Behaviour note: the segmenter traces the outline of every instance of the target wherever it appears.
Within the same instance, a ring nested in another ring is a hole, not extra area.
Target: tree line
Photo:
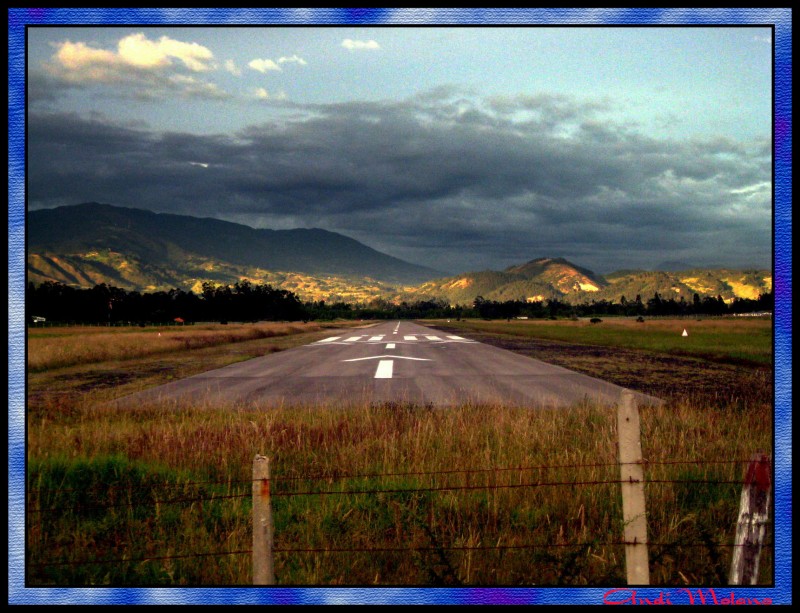
[[[486,319],[495,319],[521,317],[539,318],[560,317],[630,316],[680,316],[703,315],[716,316],[766,311],[772,312],[774,304],[773,292],[762,294],[756,299],[741,298],[737,297],[727,304],[720,294],[716,297],[706,296],[702,298],[696,292],[691,302],[686,301],[684,296],[677,300],[673,297],[665,298],[657,292],[649,300],[643,301],[641,295],[637,295],[634,300],[628,300],[622,295],[618,303],[606,299],[579,304],[572,304],[555,299],[538,302],[529,302],[522,300],[500,302],[487,300],[480,296],[475,299],[473,307],[479,317]]]
[[[200,295],[179,289],[142,293],[101,284],[89,289],[79,289],[55,282],[46,282],[39,285],[29,284],[26,299],[29,317],[43,317],[48,321],[87,323],[192,323],[198,321],[218,321],[224,323],[231,321],[295,321],[308,319],[304,305],[294,293],[264,284],[253,284],[248,281],[241,281],[232,286],[217,286],[204,282]]]
[[[452,305],[441,299],[394,303],[378,297],[363,305],[339,301],[302,301],[294,292],[274,288],[270,285],[240,281],[233,285],[216,285],[204,282],[200,294],[179,289],[146,293],[126,290],[104,284],[82,289],[55,282],[29,283],[26,298],[28,316],[55,322],[124,324],[165,323],[192,323],[198,321],[240,322],[255,321],[298,321],[348,319],[416,319],[435,318],[458,319],[466,318],[507,319],[520,317],[549,318],[612,316],[661,316],[720,315],[767,311],[771,312],[774,304],[773,293],[763,294],[756,299],[736,298],[728,304],[720,297],[701,297],[696,293],[690,303],[684,299],[666,298],[657,293],[645,302],[638,294],[632,301],[622,296],[619,302],[603,300],[580,304],[573,304],[556,299],[533,302],[522,300],[494,301],[478,296],[470,306]]]

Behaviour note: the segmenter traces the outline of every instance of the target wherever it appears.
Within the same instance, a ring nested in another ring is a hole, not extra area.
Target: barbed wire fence
[[[638,409],[630,396],[623,397],[619,405],[618,419],[620,456],[618,462],[452,469],[446,470],[348,473],[342,470],[321,474],[270,476],[270,460],[264,456],[255,455],[252,479],[191,481],[143,485],[108,486],[102,489],[48,488],[47,494],[105,494],[110,502],[103,504],[92,503],[47,507],[30,504],[25,507],[28,524],[55,515],[81,517],[102,511],[151,508],[156,516],[162,507],[173,505],[195,505],[201,513],[204,505],[236,500],[250,501],[252,512],[252,547],[158,555],[50,560],[32,560],[29,552],[27,570],[35,573],[47,568],[114,565],[234,556],[250,556],[252,561],[252,584],[275,585],[274,557],[313,554],[338,555],[364,553],[429,553],[443,556],[443,552],[497,552],[575,549],[587,551],[600,547],[622,547],[625,552],[627,584],[649,585],[649,552],[653,547],[659,550],[709,548],[709,541],[656,542],[648,539],[645,502],[645,486],[667,484],[686,486],[717,485],[742,486],[739,517],[730,519],[736,526],[736,536],[733,543],[714,543],[714,547],[731,550],[731,562],[728,583],[757,585],[760,551],[773,545],[765,538],[770,524],[771,464],[768,456],[760,452],[747,459],[698,459],[649,461],[641,457],[641,447],[638,437]],[[464,544],[456,539],[452,542],[427,545],[276,546],[272,510],[274,500],[320,497],[407,495],[481,492],[506,490],[533,491],[542,488],[589,488],[596,486],[619,486],[622,502],[622,533],[616,537],[575,542]],[[645,473],[657,467],[700,467],[734,465],[745,467],[743,479],[646,478]],[[565,480],[541,478],[547,471],[610,469],[619,471],[619,477]],[[340,482],[394,480],[400,478],[430,478],[432,485],[408,487],[341,487]],[[200,487],[226,486],[229,493],[210,492],[188,496],[170,494]],[[29,500],[41,500],[42,488],[28,488]],[[624,442],[626,419],[636,435],[632,441]],[[498,474],[516,477],[516,482],[499,482]],[[457,476],[462,480],[456,484],[438,482]],[[489,482],[475,483],[482,476]],[[135,501],[133,492],[143,493]]]

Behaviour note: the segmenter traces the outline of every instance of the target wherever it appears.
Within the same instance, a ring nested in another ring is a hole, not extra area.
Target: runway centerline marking
[[[374,378],[386,378],[391,379],[393,374],[393,360],[381,360],[378,365],[375,373]]]

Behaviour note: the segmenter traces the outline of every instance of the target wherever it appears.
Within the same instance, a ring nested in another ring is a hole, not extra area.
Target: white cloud
[[[343,40],[341,45],[347,49],[352,50],[376,50],[380,49],[379,44],[374,40],[363,41],[350,39],[349,38]]]
[[[118,55],[128,65],[147,68],[171,65],[171,58],[179,59],[189,70],[197,72],[209,71],[212,67],[208,63],[213,57],[213,53],[208,49],[196,43],[186,43],[163,36],[157,41],[149,41],[143,33],[137,33],[124,38],[118,42]]]
[[[213,83],[190,76],[187,72],[195,74],[216,69],[213,53],[208,49],[198,44],[179,41],[163,36],[156,41],[150,40],[141,32],[124,37],[118,41],[116,50],[96,48],[82,42],[65,41],[53,44],[55,51],[50,61],[44,64],[45,71],[63,83],[80,86],[90,83],[114,85],[120,95],[129,95],[136,99],[159,99],[177,95],[189,98],[222,99],[230,96]]]
[[[95,48],[81,42],[64,41],[55,45],[56,51],[52,57],[53,62],[47,67],[50,72],[71,82],[116,82],[129,80],[136,74],[157,72],[173,66],[174,60],[178,60],[189,70],[195,72],[205,72],[213,69],[213,54],[209,49],[195,43],[186,43],[163,36],[157,41],[148,40],[142,32],[122,38],[118,43],[116,52],[111,50]]]
[[[772,183],[764,181],[765,182],[760,182],[740,188],[736,189],[731,189],[729,193],[737,195],[744,194],[750,195],[756,193],[771,193]]]
[[[232,59],[229,59],[224,62],[224,69],[230,73],[236,76],[241,76],[242,72],[235,63]]]
[[[277,60],[278,64],[289,63],[296,63],[303,66],[308,65],[306,61],[295,54],[290,57],[282,57]]]
[[[255,91],[255,97],[260,100],[287,100],[287,95],[285,91],[281,90],[274,94],[270,94],[265,88],[257,88]]]
[[[70,41],[66,41],[58,45],[58,49],[53,58],[65,68],[69,70],[80,70],[90,66],[113,65],[118,63],[119,59],[113,52],[105,50],[92,48],[81,42],[73,43]]]
[[[174,75],[169,78],[169,83],[175,87],[182,95],[192,97],[198,97],[210,99],[222,99],[230,96],[219,88],[216,84],[198,80],[190,76],[182,75]]]
[[[283,71],[277,63],[270,59],[254,59],[248,63],[249,67],[259,72],[264,73],[271,71]]]

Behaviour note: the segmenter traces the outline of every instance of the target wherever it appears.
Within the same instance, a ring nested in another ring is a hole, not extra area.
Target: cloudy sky
[[[538,257],[563,257],[602,274],[623,268],[651,268],[674,261],[700,266],[772,267],[772,39],[769,27],[208,27],[100,27],[29,27],[27,54],[28,208],[35,209],[90,201],[227,220],[263,228],[317,227],[343,233],[391,255],[449,272],[502,268]]]

